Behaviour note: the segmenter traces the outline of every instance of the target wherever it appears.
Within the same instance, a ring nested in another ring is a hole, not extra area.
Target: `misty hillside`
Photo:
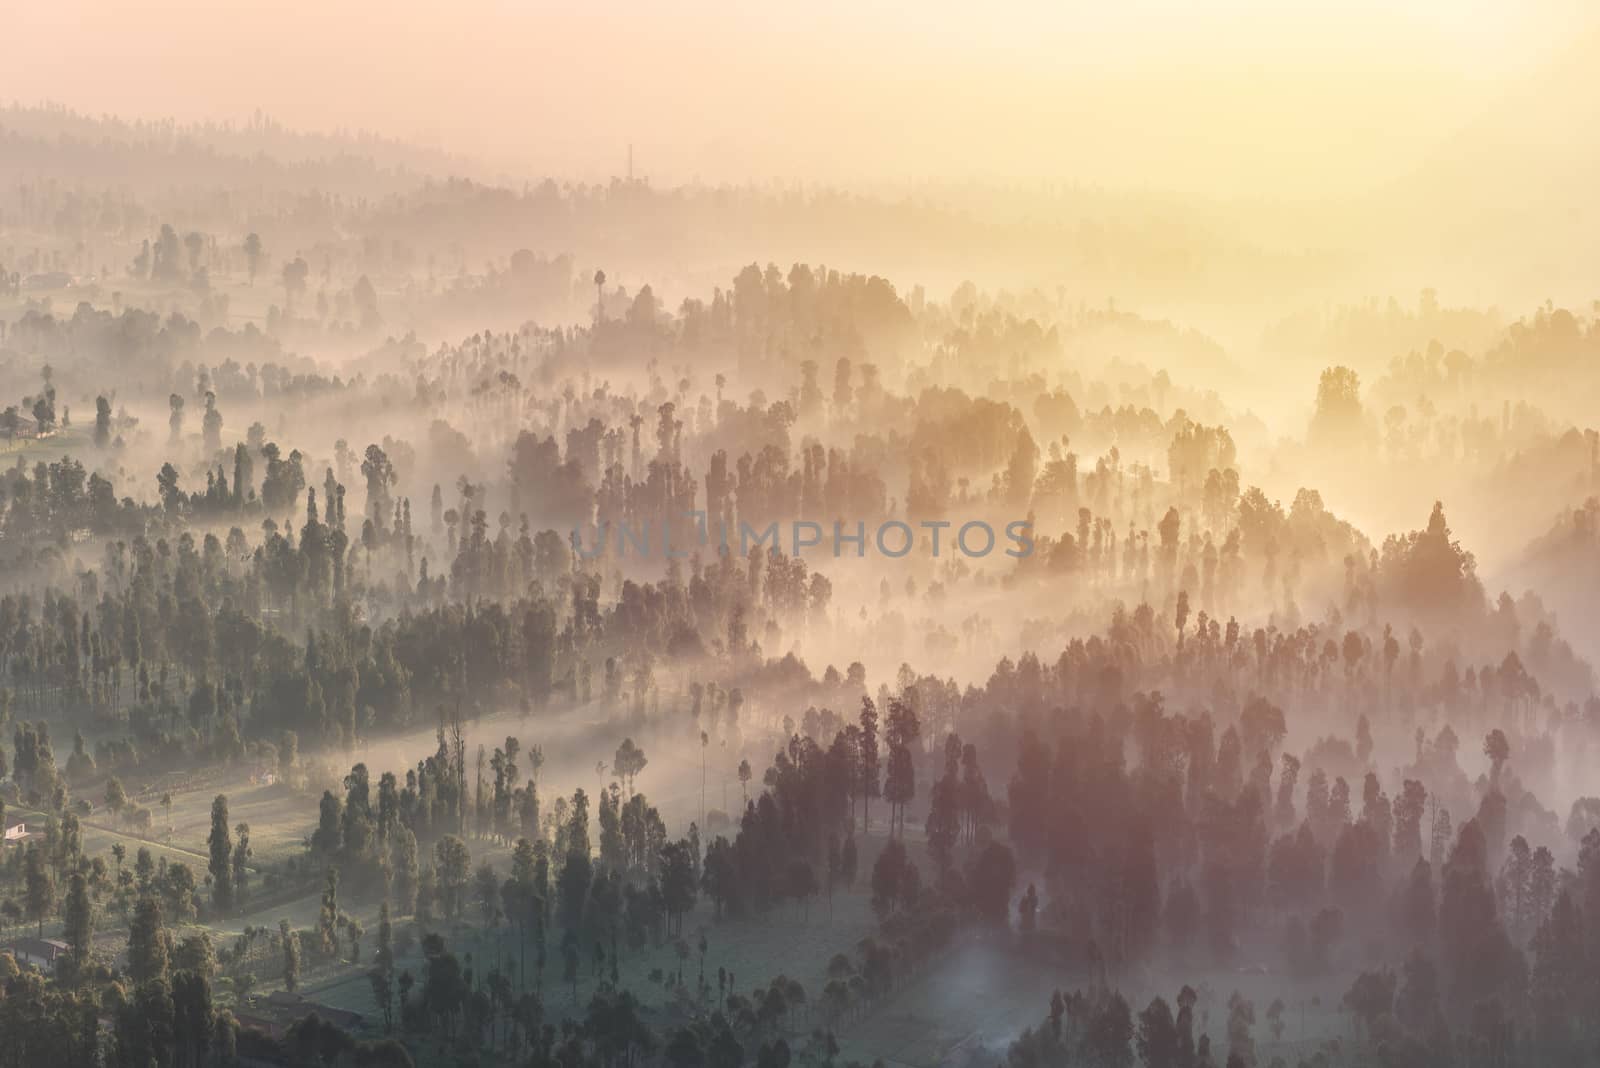
[[[8,10],[8,72],[81,105],[0,108],[0,1068],[1600,1068],[1600,308],[1590,268],[1594,17],[1566,6],[1155,5],[1017,10],[611,6],[275,4],[100,6],[62,0]],[[177,123],[150,114],[220,112],[260,94],[263,109],[239,122]],[[502,171],[433,143],[527,161]],[[378,114],[381,134],[321,128]]]
[[[53,106],[26,107],[14,104],[0,109],[0,176],[9,182],[50,180],[152,193],[176,183],[193,187],[231,186],[279,191],[316,189],[370,197],[412,188],[423,178],[478,174],[478,168],[466,159],[372,134],[317,134],[289,129],[258,113],[235,124],[129,120],[110,115],[94,117]]]

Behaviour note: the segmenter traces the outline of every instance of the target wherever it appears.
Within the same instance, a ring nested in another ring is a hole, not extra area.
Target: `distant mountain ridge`
[[[291,129],[258,112],[243,123],[184,123],[173,120],[130,120],[111,115],[90,116],[58,106],[0,106],[0,175],[14,180],[41,177],[104,185],[172,187],[173,172],[191,174],[195,184],[362,190],[366,194],[412,188],[427,178],[465,177],[488,178],[486,168],[468,157],[366,132],[313,132]]]

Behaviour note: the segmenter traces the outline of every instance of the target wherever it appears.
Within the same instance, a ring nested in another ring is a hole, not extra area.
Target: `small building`
[[[353,1011],[336,1008],[317,1003],[308,1002],[300,1018],[315,1014],[325,1022],[330,1023],[346,1031],[359,1031],[365,1020],[361,1014]]]
[[[249,1008],[236,1007],[233,1013],[235,1020],[241,1028],[256,1030],[274,1039],[282,1038],[286,1031],[285,1025],[274,1016],[270,1016]]]
[[[21,843],[29,837],[25,821],[19,819],[14,821],[8,818],[5,822],[3,837],[4,843],[9,844]]]
[[[359,1031],[365,1018],[359,1013],[329,1006],[308,1000],[300,994],[279,990],[262,997],[253,998],[249,1004],[235,1009],[234,1016],[242,1026],[254,1028],[276,1038],[282,1038],[294,1024],[313,1014],[317,1015],[321,1020],[347,1031]]]
[[[70,952],[70,947],[63,941],[53,939],[25,938],[15,942],[9,947],[15,960],[19,966],[31,966],[43,972],[53,972],[59,960]]]
[[[0,418],[0,436],[14,440],[33,440],[39,437],[37,420],[19,411],[12,413],[7,413],[8,418]]]

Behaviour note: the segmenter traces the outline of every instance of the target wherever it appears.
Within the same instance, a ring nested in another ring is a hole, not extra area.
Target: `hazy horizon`
[[[630,143],[637,173],[663,184],[798,181],[840,184],[1077,183],[1233,198],[1348,197],[1401,178],[1542,71],[1571,61],[1600,19],[1582,3],[1489,4],[1465,20],[1451,3],[1315,4],[1287,12],[1277,5],[1236,0],[1200,13],[1170,1],[1124,5],[1114,12],[1071,6],[1022,3],[976,19],[960,4],[923,5],[907,20],[888,9],[833,3],[808,6],[803,20],[748,6],[696,3],[667,10],[570,11],[479,0],[443,11],[391,5],[287,3],[230,5],[166,0],[121,11],[73,1],[12,11],[14,38],[56,46],[18,49],[12,54],[9,98],[128,118],[242,122],[259,110],[293,128],[371,132],[470,156],[509,176],[599,180],[624,174]],[[200,44],[232,39],[251,42],[248,55]],[[74,55],[65,80],[56,48]]]

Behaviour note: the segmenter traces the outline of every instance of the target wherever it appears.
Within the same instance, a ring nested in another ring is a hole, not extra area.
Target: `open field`
[[[86,426],[76,421],[72,426],[60,429],[44,438],[8,438],[0,435],[0,465],[14,466],[19,460],[26,463],[59,461],[63,456],[76,453],[89,443],[92,431],[94,413],[92,407],[87,414],[89,422]],[[86,413],[79,412],[76,419],[82,419]]]

